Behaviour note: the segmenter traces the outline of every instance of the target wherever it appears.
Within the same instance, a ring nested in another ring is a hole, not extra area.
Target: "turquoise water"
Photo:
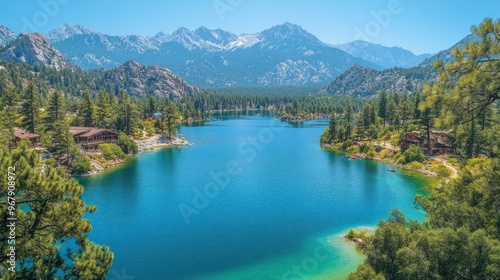
[[[323,121],[313,121],[293,126],[266,116],[248,116],[241,113],[221,116],[202,125],[179,127],[180,134],[195,145],[181,149],[165,149],[145,152],[129,160],[126,165],[96,177],[78,180],[85,187],[84,202],[98,206],[98,212],[88,215],[94,227],[89,238],[96,243],[108,245],[116,256],[108,279],[322,279],[343,278],[362,261],[362,256],[339,236],[351,227],[373,226],[396,206],[412,219],[422,219],[425,215],[413,205],[413,195],[425,192],[424,181],[406,176],[400,172],[388,172],[389,165],[365,160],[350,160],[333,153],[322,150],[318,144],[319,138],[327,123]]]

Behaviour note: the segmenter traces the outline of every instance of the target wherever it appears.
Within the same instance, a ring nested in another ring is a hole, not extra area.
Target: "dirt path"
[[[434,157],[434,158],[431,159],[438,161],[452,171],[450,178],[454,178],[453,179],[458,177],[458,173],[457,169],[453,166],[446,162],[446,160],[439,158]]]

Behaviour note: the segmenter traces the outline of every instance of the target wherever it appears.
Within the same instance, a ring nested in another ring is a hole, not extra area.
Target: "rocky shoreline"
[[[138,147],[138,152],[168,147],[172,147],[191,146],[192,144],[185,140],[180,138],[176,138],[170,139],[164,135],[155,135],[147,139],[141,140],[134,140]],[[94,170],[80,175],[71,175],[74,177],[84,177],[93,176],[101,173],[108,169],[118,166],[122,164],[126,161],[126,157],[125,159],[116,159],[112,161],[109,161],[105,167],[99,163],[91,159],[90,163]]]

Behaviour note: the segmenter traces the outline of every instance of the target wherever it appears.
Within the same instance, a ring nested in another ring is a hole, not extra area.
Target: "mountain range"
[[[247,86],[318,85],[326,84],[351,66],[357,64],[381,70],[392,66],[405,67],[413,66],[424,59],[429,55],[417,56],[401,48],[391,48],[360,41],[356,41],[345,45],[333,46],[322,42],[315,36],[295,24],[285,23],[254,34],[237,35],[220,29],[211,29],[201,27],[193,31],[186,28],[180,28],[171,34],[161,32],[152,37],[136,35],[122,36],[113,36],[94,31],[87,27],[73,24],[66,24],[43,35],[49,42],[75,65],[83,69],[114,68],[129,60],[135,60],[145,65],[156,65],[168,68],[190,82],[205,87],[232,86]],[[8,43],[13,40],[12,33],[3,32],[0,28],[0,42]]]
[[[403,68],[397,67],[381,70],[377,70],[357,65],[352,66],[342,74],[338,76],[326,87],[321,92],[333,95],[344,95],[356,97],[367,97],[372,96],[383,90],[405,94],[421,91],[424,85],[434,81],[438,74],[433,66],[434,60],[440,60],[446,63],[453,59],[452,50],[456,48],[462,48],[467,44],[478,40],[477,35],[470,34],[451,47],[423,60],[421,63],[416,66],[408,68]]]
[[[20,68],[25,68],[23,76],[27,81],[36,79],[47,84],[47,88],[60,91],[66,94],[78,95],[83,87],[97,90],[101,86],[109,90],[120,88],[125,90],[132,96],[154,95],[160,97],[172,99],[181,99],[185,96],[201,92],[198,88],[187,83],[168,69],[157,66],[144,66],[135,61],[131,60],[118,67],[111,69],[103,69],[83,71],[76,66],[51,45],[43,36],[37,33],[21,33],[18,37],[8,43],[0,52],[0,63],[13,62],[22,63]],[[1,70],[8,69],[5,67],[16,67],[21,65],[15,64],[2,66]],[[72,81],[76,84],[69,85]],[[13,80],[9,83],[14,84]],[[33,67],[31,69],[25,67]]]
[[[416,55],[411,52],[400,47],[388,47],[359,40],[357,40],[346,44],[336,45],[334,46],[352,55],[377,64],[385,68],[399,67],[404,68],[416,66],[426,59],[432,57],[432,54],[426,54]]]
[[[333,46],[322,42],[316,37],[296,24],[284,23],[255,34],[243,34],[238,36],[224,30],[201,27],[193,31],[186,28],[180,28],[171,34],[161,32],[152,37],[136,35],[122,36],[105,35],[80,25],[67,24],[46,34],[21,34],[16,38],[14,32],[0,25],[0,59],[59,69],[98,69],[119,86],[140,94],[148,93],[176,98],[199,91],[195,88],[186,82],[205,87],[238,86],[329,85],[322,90],[328,93],[366,97],[384,89],[400,92],[413,92],[422,88],[423,84],[434,79],[436,74],[431,65],[434,59],[451,60],[451,50],[477,39],[470,34],[454,46],[433,56],[429,54],[417,55],[398,47],[387,47],[362,41],[356,41],[346,44]],[[159,77],[167,79],[164,83]]]

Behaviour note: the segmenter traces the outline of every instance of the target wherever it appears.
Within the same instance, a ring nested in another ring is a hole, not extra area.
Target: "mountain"
[[[179,77],[173,74],[170,70],[156,66],[150,66],[146,67],[135,61],[131,60],[116,68],[111,70],[105,71],[103,75],[104,79],[125,90],[131,95],[135,96],[154,95],[160,97],[166,97],[170,99],[180,99],[187,95],[192,95],[201,91],[195,86],[191,86]]]
[[[386,69],[381,71],[358,65],[354,65],[342,74],[334,79],[323,91],[329,94],[336,95],[345,95],[359,97],[368,97],[377,93],[382,90],[386,90],[399,93],[413,93],[422,89],[423,85],[436,81],[437,73],[433,66],[434,61],[438,59],[448,63],[453,59],[452,54],[453,49],[462,47],[471,42],[479,40],[478,35],[469,34],[450,48],[442,51],[426,59],[416,66],[409,68],[401,68],[397,67]]]
[[[4,46],[11,42],[11,41],[15,40],[16,36],[15,33],[6,27],[2,25],[0,25],[0,47]]]
[[[57,70],[66,69],[76,69],[76,67],[64,56],[49,43],[44,37],[37,33],[22,33],[0,53],[0,60],[19,62],[26,63],[30,65],[46,66]]]
[[[350,54],[355,57],[358,57],[377,64],[385,68],[400,67],[406,68],[416,66],[426,59],[432,56],[431,54],[416,55],[409,51],[399,47],[388,47],[377,44],[370,43],[365,41],[358,40],[346,44],[336,45],[334,47],[338,48]]]
[[[469,34],[454,45],[448,49],[444,50],[429,58],[423,61],[420,65],[424,66],[428,66],[433,65],[433,62],[438,59],[442,61],[447,62],[451,61],[453,59],[452,54],[453,49],[457,48],[461,48],[468,44],[468,43],[475,42],[479,41],[480,38],[477,35],[473,34]]]
[[[297,25],[284,23],[254,34],[244,34],[239,36],[223,30],[201,27],[193,31],[186,28],[180,28],[171,34],[161,32],[152,37],[140,36],[112,36],[90,31],[85,28],[69,28],[64,26],[56,31],[45,34],[53,41],[53,45],[78,66],[85,69],[106,68],[114,68],[129,60],[134,60],[146,65],[156,65],[170,69],[191,83],[207,87],[223,86],[290,85],[309,85],[326,84],[355,63],[366,66],[381,69],[377,64],[354,57],[345,52],[324,43]]]
[[[69,38],[75,35],[84,34],[93,34],[97,33],[93,31],[89,28],[84,26],[72,24],[64,24],[64,25],[57,29],[53,30],[46,34],[44,36],[47,41],[51,43],[58,42]]]
[[[393,68],[380,71],[358,65],[354,65],[345,72],[339,76],[325,88],[327,94],[334,95],[339,95],[357,97],[369,97],[376,94],[381,90],[385,90],[402,94],[410,94],[421,90],[425,84],[433,80],[437,77],[437,73],[432,66],[419,66],[406,69],[402,68]]]

